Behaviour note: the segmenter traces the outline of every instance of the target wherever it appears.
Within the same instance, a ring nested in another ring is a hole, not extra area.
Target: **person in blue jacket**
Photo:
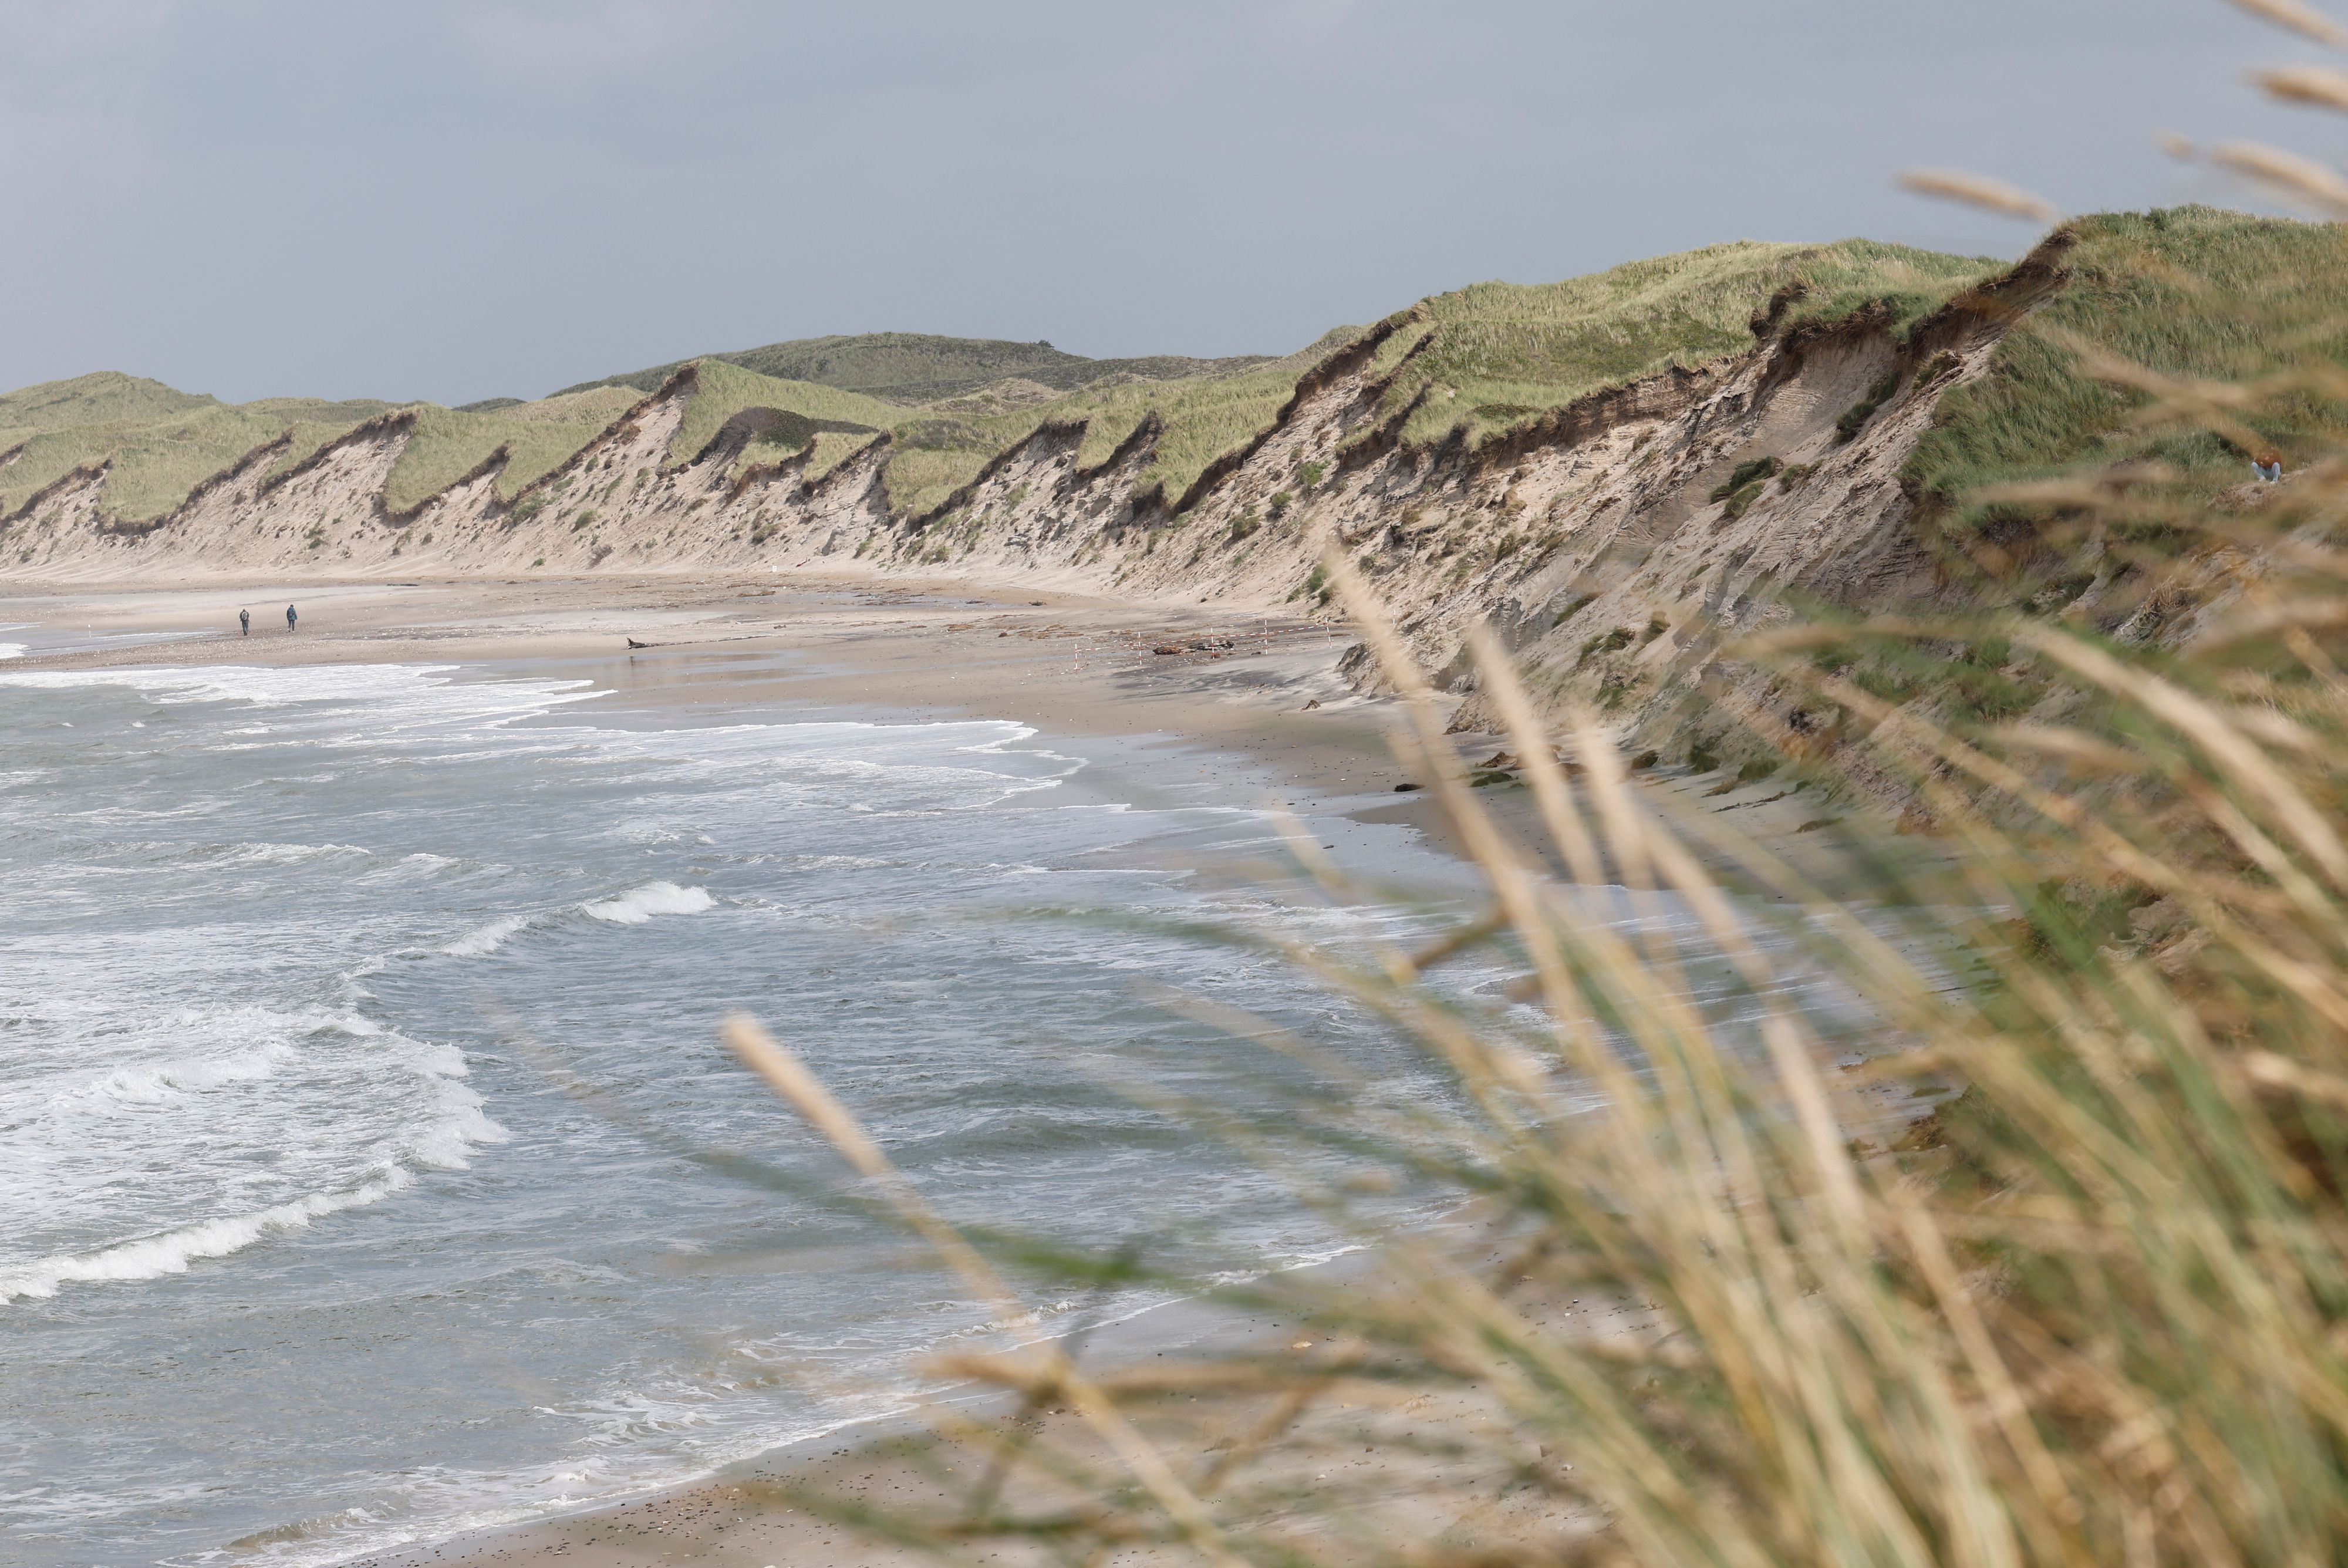
[[[289,604],[286,610],[285,615],[289,633],[294,631],[297,620],[297,614],[294,606]]]

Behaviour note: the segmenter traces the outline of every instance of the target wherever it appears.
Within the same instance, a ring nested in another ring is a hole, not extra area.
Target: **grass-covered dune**
[[[2333,416],[2312,386],[2235,440],[2138,426],[2134,412],[2147,396],[2100,379],[2074,352],[2085,339],[2177,377],[2309,376],[2348,360],[2348,340],[2327,313],[2348,291],[2348,232],[2190,208],[2079,220],[2065,231],[2065,286],[1999,350],[1990,377],[1952,392],[1906,472],[1912,492],[1948,502],[2013,479],[2058,477],[2128,454],[2189,474],[2234,475],[2244,441],[2292,446]],[[1038,345],[898,333],[809,339],[702,358],[668,457],[681,464],[727,432],[744,466],[814,448],[819,468],[886,430],[891,437],[885,480],[891,506],[904,517],[932,510],[1045,423],[1085,425],[1080,461],[1097,464],[1149,419],[1160,428],[1140,482],[1177,502],[1219,459],[1244,448],[1272,424],[1306,371],[1365,329],[1344,327],[1282,358],[1091,360]],[[1729,242],[1549,284],[1484,283],[1428,298],[1397,313],[1367,370],[1408,444],[1478,443],[1524,427],[1592,393],[1750,350],[1759,334],[1861,317],[1896,334],[2004,270],[1997,261],[1851,239],[1827,244]],[[234,406],[111,371],[0,396],[0,516],[79,465],[109,464],[104,511],[125,521],[162,516],[202,480],[290,432],[284,467],[392,404],[282,398]],[[385,505],[402,512],[503,453],[496,485],[506,500],[562,463],[675,376],[682,363],[613,377],[527,403],[497,397],[458,409],[416,404],[412,437],[392,472]],[[2218,298],[2260,300],[2257,327]]]
[[[387,511],[406,513],[503,452],[496,489],[506,500],[556,469],[625,415],[642,397],[632,387],[603,386],[527,402],[491,400],[492,407],[458,409],[426,404],[273,398],[235,406],[122,373],[103,372],[0,396],[0,516],[11,513],[46,486],[77,468],[108,464],[104,509],[120,521],[146,521],[171,511],[197,485],[265,444],[291,436],[274,469],[287,469],[376,415],[404,406],[413,411],[412,435],[393,469],[383,498]],[[798,438],[752,445],[744,460],[761,460],[800,449],[813,432],[845,432],[866,437],[908,417],[908,409],[833,387],[777,380],[721,364],[704,365],[672,449],[677,462],[695,456],[727,419],[747,407],[770,407],[798,418],[779,427]]]
[[[1265,355],[1208,360],[1175,355],[1099,360],[1058,350],[1047,342],[1025,343],[905,333],[880,333],[797,340],[700,356],[777,379],[822,384],[901,403],[927,403],[957,396],[999,381],[1014,378],[1067,392],[1110,378],[1138,376],[1159,381],[1233,374],[1265,362]],[[597,386],[624,386],[649,393],[688,361],[681,360],[564,389],[572,392]]]
[[[1420,398],[1405,428],[1406,439],[1428,443],[1463,426],[1471,439],[1501,430],[1587,394],[1678,366],[1695,366],[1752,346],[1756,321],[1776,304],[1781,325],[1842,318],[1875,305],[1895,329],[1924,315],[1964,288],[2003,270],[1993,259],[1956,256],[1859,239],[1822,245],[1735,242],[1639,262],[1551,284],[1481,284],[1425,300],[1413,309],[1411,325],[1383,346],[1380,363],[1400,368],[1387,395],[1395,413]]]
[[[1853,239],[1827,245],[1733,243],[1634,263],[1550,285],[1483,284],[1419,303],[1373,367],[1397,373],[1388,397],[1396,410],[1418,399],[1405,436],[1429,443],[1464,425],[1471,439],[1521,423],[1588,393],[1676,365],[1696,365],[1751,347],[1755,320],[1778,303],[1781,320],[1828,319],[1878,304],[1894,326],[1927,313],[2003,263]],[[886,480],[892,506],[908,515],[927,511],[976,475],[993,455],[1048,422],[1086,424],[1080,461],[1100,462],[1152,414],[1165,426],[1142,482],[1179,499],[1216,459],[1242,446],[1271,423],[1305,370],[1361,331],[1345,326],[1281,359],[1087,361],[1038,346],[891,334],[806,340],[711,358],[800,382],[829,382],[889,399],[919,386],[941,390],[920,418],[874,412],[865,421],[897,432]],[[1058,398],[978,397],[989,374],[1001,383],[1048,387],[1089,378]],[[677,367],[671,365],[608,382],[649,389]]]
[[[910,516],[933,507],[978,473],[990,458],[1047,422],[1086,424],[1082,460],[1098,462],[1153,415],[1164,426],[1142,483],[1179,499],[1218,458],[1243,446],[1272,421],[1303,372],[1360,330],[1341,327],[1286,357],[1090,359],[1036,345],[896,333],[803,340],[704,357],[670,458],[687,461],[746,409],[775,409],[738,461],[769,461],[816,442],[827,460],[883,429],[895,436],[886,482],[892,506]],[[1666,365],[1697,363],[1750,346],[1753,320],[1793,284],[1797,312],[1824,315],[1885,299],[1903,316],[1930,307],[1995,263],[1854,241],[1824,246],[1734,244],[1629,265],[1568,283],[1530,286],[1488,283],[1420,303],[1375,369],[1400,369],[1389,396],[1399,405],[1419,398],[1407,435],[1430,440],[1462,424],[1479,435]],[[274,399],[234,407],[124,375],[103,373],[0,397],[0,449],[24,449],[0,477],[0,492],[15,504],[77,465],[111,461],[106,509],[125,520],[162,515],[201,480],[292,429],[291,464],[391,403]],[[684,361],[583,385],[530,403],[497,397],[459,408],[417,405],[413,436],[393,471],[385,505],[405,512],[504,451],[497,489],[506,499],[560,465],[684,366]]]
[[[106,490],[108,511],[119,520],[144,521],[170,511],[198,484],[258,447],[290,433],[292,439],[283,462],[299,461],[323,444],[393,405],[378,401],[273,398],[231,406],[207,395],[182,393],[161,383],[115,372],[101,372],[0,395],[0,516],[14,510],[39,490],[79,467],[110,463]]]
[[[554,469],[624,414],[639,398],[625,389],[603,388],[472,413],[427,405],[417,408],[413,436],[392,471],[385,494],[386,507],[395,512],[411,511],[503,449],[509,454],[497,481],[499,496],[510,500],[532,480]]]
[[[1274,419],[1304,372],[1358,332],[1339,327],[1303,351],[1233,374],[1164,381],[1130,379],[1097,384],[1062,398],[1000,412],[953,411],[948,420],[907,421],[899,427],[899,448],[886,473],[891,504],[909,516],[929,511],[977,474],[990,457],[1046,423],[1084,423],[1087,433],[1079,453],[1080,463],[1098,464],[1154,413],[1165,425],[1150,465],[1141,476],[1142,486],[1162,485],[1168,497],[1179,497],[1217,457],[1243,445]]]
[[[2025,325],[2001,343],[1988,375],[1945,395],[1936,424],[1908,463],[1907,476],[1918,494],[1984,522],[1998,510],[1981,497],[1990,487],[2104,473],[2119,464],[2184,485],[2197,501],[2247,477],[2245,446],[2271,446],[2293,467],[2332,443],[2348,410],[2336,393],[2348,351],[2348,226],[2258,218],[2206,206],[2093,216],[2072,222],[2058,237],[2068,281]],[[2096,356],[2112,356],[2171,381],[2258,385],[2261,397],[2241,411],[2231,437],[2158,411],[2159,388],[2100,373]]]
[[[745,460],[763,460],[803,447],[800,432],[808,429],[868,436],[907,420],[909,410],[852,391],[810,382],[778,379],[715,360],[700,363],[693,397],[671,446],[672,459],[685,462],[699,455],[727,421],[746,409],[765,408],[797,417],[784,427],[780,438],[750,448]]]

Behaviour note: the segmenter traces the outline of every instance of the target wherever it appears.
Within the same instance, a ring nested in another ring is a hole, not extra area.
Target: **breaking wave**
[[[483,956],[497,952],[509,938],[524,929],[530,923],[531,916],[515,915],[491,922],[444,945],[440,950],[445,954],[457,957]]]
[[[582,913],[598,920],[623,924],[642,924],[657,915],[695,913],[714,907],[716,901],[705,887],[683,887],[669,882],[658,881],[644,884],[609,900],[586,903],[580,906]]]
[[[193,1262],[237,1253],[269,1235],[302,1230],[324,1215],[374,1203],[411,1184],[416,1177],[404,1167],[393,1165],[374,1179],[354,1188],[312,1195],[249,1214],[216,1219],[83,1253],[38,1260],[0,1274],[0,1302],[52,1297],[66,1284],[137,1282],[185,1273]]]

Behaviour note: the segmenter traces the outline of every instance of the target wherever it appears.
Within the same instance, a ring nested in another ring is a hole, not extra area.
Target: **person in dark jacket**
[[[294,607],[289,603],[285,614],[289,633],[294,631],[297,620],[297,614]]]
[[[249,635],[251,616],[249,609],[240,609],[241,635]]]

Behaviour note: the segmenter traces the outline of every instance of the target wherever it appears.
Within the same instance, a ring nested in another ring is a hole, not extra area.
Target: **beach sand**
[[[1334,668],[1353,638],[1335,618],[1232,615],[969,585],[750,575],[726,579],[611,578],[303,587],[299,631],[284,630],[283,593],[263,583],[0,595],[0,621],[66,632],[172,634],[171,641],[11,660],[8,670],[134,664],[404,662],[543,667],[550,662],[642,703],[806,706],[874,717],[1016,719],[1053,738],[1109,737],[1204,749],[1252,765],[1232,769],[1260,793],[1266,775],[1361,820],[1410,824],[1440,843],[1445,828],[1391,747],[1397,706],[1352,694]],[[808,1499],[950,1518],[976,1482],[971,1449],[938,1449],[902,1422],[864,1426],[762,1457],[705,1484],[368,1560],[372,1568],[463,1564],[863,1564],[929,1560],[825,1516]],[[1356,1527],[1490,1549],[1533,1545],[1583,1527],[1511,1491],[1512,1470],[1479,1443],[1447,1457],[1445,1439],[1478,1429],[1493,1413],[1461,1400],[1389,1408],[1358,1390],[1335,1392],[1301,1415],[1264,1484],[1357,1499],[1334,1511]],[[1327,1353],[1274,1307],[1240,1314],[1192,1302],[1158,1309],[1104,1333],[1087,1347],[1087,1365],[1134,1367],[1211,1348],[1303,1359]],[[1642,779],[1659,805],[1730,815],[1743,832],[1831,887],[1845,872],[1827,835],[1803,831],[1828,812],[1764,780],[1734,790],[1664,770]],[[1157,1400],[1144,1424],[1188,1474],[1263,1418],[1266,1398],[1205,1392]],[[1631,1308],[1590,1302],[1546,1306],[1591,1334],[1620,1333],[1638,1317]],[[1081,1460],[1100,1452],[1072,1414],[1039,1414],[1039,1438]],[[1503,820],[1531,836],[1527,790],[1508,786],[1481,792]],[[1489,1243],[1462,1221],[1441,1242],[1463,1266],[1489,1253]],[[973,1542],[971,1558],[1007,1563],[1047,1560],[1024,1542]],[[1035,1510],[1069,1501],[1026,1479],[1004,1491],[1006,1507]],[[1341,1262],[1349,1288],[1379,1288],[1364,1256]],[[1457,738],[1472,761],[1503,744],[1488,735]],[[977,1402],[963,1413],[1000,1421],[1004,1408]],[[1298,1290],[1326,1284],[1328,1272],[1302,1271]],[[238,608],[253,610],[254,633],[238,634]]]
[[[70,632],[170,635],[170,641],[25,658],[0,668],[70,668],[108,665],[413,663],[489,665],[550,661],[636,701],[681,704],[774,701],[910,719],[977,717],[1021,721],[1049,737],[1161,738],[1251,760],[1292,789],[1339,800],[1364,820],[1407,823],[1444,843],[1448,829],[1427,798],[1396,789],[1417,782],[1393,749],[1402,717],[1395,702],[1354,694],[1334,667],[1354,639],[1340,617],[1215,613],[1185,604],[1151,605],[957,582],[751,573],[734,577],[483,580],[302,586],[298,631],[285,631],[283,585],[121,587],[0,595],[0,622]],[[1833,893],[1865,874],[1814,828],[1837,813],[1767,779],[1723,792],[1717,779],[1664,768],[1640,776],[1659,808],[1732,820],[1739,831]],[[1481,797],[1528,843],[1539,841],[1522,789],[1497,789]],[[1463,733],[1454,742],[1471,762],[1513,747],[1502,737]],[[238,634],[238,608],[253,610],[252,634]]]

